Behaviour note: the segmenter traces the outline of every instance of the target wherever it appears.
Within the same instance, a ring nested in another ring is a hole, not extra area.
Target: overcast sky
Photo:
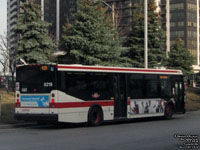
[[[0,0],[0,35],[3,35],[7,30],[7,0]]]
[[[0,0],[0,35],[5,35],[5,34],[7,31],[7,0]],[[2,69],[2,65],[0,65],[0,72]],[[1,60],[1,55],[0,58]]]

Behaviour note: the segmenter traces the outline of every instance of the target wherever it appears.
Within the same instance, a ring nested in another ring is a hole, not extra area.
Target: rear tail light
[[[20,107],[20,94],[18,92],[16,95],[16,107]]]
[[[53,92],[51,95],[51,100],[52,106],[51,104],[52,108],[55,108],[55,94]]]
[[[17,102],[16,107],[20,107],[20,103],[18,103]]]

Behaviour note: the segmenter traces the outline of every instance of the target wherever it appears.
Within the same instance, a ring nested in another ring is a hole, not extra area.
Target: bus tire
[[[89,110],[88,115],[88,124],[91,126],[96,126],[100,125],[103,120],[103,114],[102,109],[96,106],[93,106],[95,107],[91,107]]]
[[[165,107],[164,118],[167,119],[171,119],[173,115],[173,109],[172,105],[168,105]]]

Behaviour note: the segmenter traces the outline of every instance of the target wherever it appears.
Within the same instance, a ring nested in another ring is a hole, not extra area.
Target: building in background
[[[17,36],[14,31],[14,27],[16,26],[17,22],[18,13],[19,9],[18,5],[19,1],[17,0],[7,0],[7,39],[8,49],[10,56],[11,57],[15,55],[15,49],[17,42]],[[8,64],[6,69],[6,73],[9,74],[10,72],[10,68],[8,67],[10,63],[10,60],[8,60],[7,64]]]
[[[42,5],[41,6],[41,9],[43,13],[43,15],[42,19],[52,24],[51,25],[49,28],[49,32],[52,37],[58,41],[62,38],[63,27],[66,23],[67,22],[72,22],[73,18],[72,19],[72,14],[76,12],[77,9],[76,0],[36,0],[38,4]]]
[[[115,12],[112,12],[114,16],[115,25],[119,33],[119,35],[123,37],[129,35],[127,34],[131,31],[131,27],[132,17],[135,9],[138,5],[138,4],[141,0],[109,0],[105,0],[105,2],[109,5],[114,7],[114,11]],[[113,10],[110,10],[110,12],[113,11]]]
[[[63,27],[67,21],[71,22],[73,21],[72,14],[76,12],[77,10],[77,0],[34,0],[35,2],[41,6],[41,10],[44,16],[40,19],[42,19],[52,24],[49,28],[49,30],[50,36],[59,41],[62,37]],[[131,24],[134,11],[138,6],[139,1],[140,2],[144,0],[102,0],[102,4],[104,1],[106,3],[105,7],[110,6],[110,7],[114,6],[115,11],[114,12],[109,8],[108,7],[108,11],[109,9],[111,14],[114,13],[115,21],[114,25],[116,26],[119,32],[120,36],[127,36],[131,29]],[[16,24],[17,17],[19,16],[20,9],[20,5],[27,0],[8,0],[8,3],[13,3],[8,6],[8,24],[8,31],[11,38],[10,39],[9,37],[11,46],[14,48],[16,45],[17,36],[14,34],[13,29]],[[156,0],[157,4],[160,0]],[[13,15],[10,15],[9,13],[13,13]],[[10,9],[13,11],[9,11]],[[11,20],[12,24],[10,22]]]
[[[15,33],[14,32],[14,27],[16,26],[19,8],[18,6],[19,4],[18,5],[18,0],[7,0],[7,30],[8,44],[11,50],[15,48],[17,41],[17,37]]]
[[[170,49],[177,39],[177,38],[181,38],[184,42],[185,48],[188,48],[192,55],[195,57],[194,70],[198,71],[200,70],[199,65],[200,64],[199,59],[199,20],[200,22],[199,13],[199,0],[155,0],[158,7],[159,12],[161,9],[162,23],[163,28],[166,32],[166,53],[170,52]],[[35,2],[41,5],[41,9],[43,13],[43,17],[41,19],[51,23],[49,30],[50,36],[59,41],[62,37],[63,27],[67,21],[71,22],[73,21],[72,14],[77,11],[77,5],[76,0],[35,0]],[[114,5],[114,13],[115,19],[114,24],[117,28],[120,36],[127,36],[131,29],[131,24],[134,11],[138,6],[138,3],[144,0],[101,0],[108,4],[111,15],[113,12],[112,8]],[[17,36],[14,34],[13,29],[16,24],[16,21],[20,11],[20,6],[22,1],[24,2],[25,0],[8,0],[8,38],[11,49],[15,48],[17,41]]]
[[[166,35],[166,55],[167,53],[167,56],[170,51],[170,46],[171,48],[170,43],[170,1],[168,0],[161,0],[160,3],[161,13],[161,17],[162,27],[165,31]]]
[[[35,2],[41,6],[41,8],[43,15],[41,19],[42,19],[52,24],[51,25],[49,28],[49,30],[50,36],[54,39],[58,40],[61,38],[63,30],[63,27],[68,19],[69,22],[73,21],[72,20],[72,14],[77,11],[75,10],[77,9],[76,0],[34,0]],[[27,0],[7,0],[7,13],[8,11],[7,18],[8,18],[7,21],[8,42],[12,51],[16,46],[18,36],[15,34],[13,30],[16,25],[17,21],[18,16],[19,18],[20,8],[21,4]]]
[[[194,57],[194,66],[193,64],[194,71],[199,72],[200,70],[200,66],[199,68],[200,63],[199,48],[199,23],[200,19],[199,16],[200,12],[199,9],[200,5],[199,4],[199,0],[155,0],[156,5],[158,6],[157,11],[161,11],[162,26],[165,31],[166,35],[166,54],[170,53],[171,46],[175,43],[178,38],[181,38],[184,42],[184,47],[187,48]],[[105,1],[111,5],[113,5],[114,3],[116,14],[117,25],[120,35],[122,36],[126,36],[129,32],[131,29],[131,23],[134,12],[134,10],[138,7],[138,3],[143,2],[140,0],[107,0]]]
[[[184,43],[184,47],[187,48],[194,57],[194,63],[193,67],[195,72],[199,72],[200,71],[199,52],[199,20],[200,22],[199,13],[200,15],[199,6],[199,0],[161,0],[161,3],[163,26],[166,31],[167,42],[166,43],[167,51],[169,52],[171,47],[176,41],[179,37],[180,38],[182,39]]]

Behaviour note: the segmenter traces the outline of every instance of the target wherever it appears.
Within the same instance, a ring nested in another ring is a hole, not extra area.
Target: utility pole
[[[115,18],[115,7],[113,3],[112,6],[103,0],[100,1],[103,3],[112,10],[112,16],[113,22],[113,26],[116,27]]]
[[[41,13],[42,17],[41,15],[41,20],[45,21],[44,20],[44,0],[41,0],[41,11],[42,15]]]
[[[60,0],[56,0],[56,41],[59,41],[60,39]],[[58,51],[58,48],[57,49]]]
[[[113,3],[112,5],[112,16],[114,29],[116,27],[115,18],[115,8]]]
[[[144,65],[147,70],[148,67],[148,8],[147,10],[148,6],[148,2],[147,1],[149,0],[144,0],[144,31],[145,29],[144,38],[144,46],[145,44],[144,49]]]
[[[58,42],[60,39],[60,0],[56,0],[56,41]],[[45,8],[44,4],[45,6],[44,1],[46,0],[41,0],[41,11],[42,13],[41,20],[45,21],[44,20],[44,6]],[[58,52],[58,48],[57,46],[57,50]]]

